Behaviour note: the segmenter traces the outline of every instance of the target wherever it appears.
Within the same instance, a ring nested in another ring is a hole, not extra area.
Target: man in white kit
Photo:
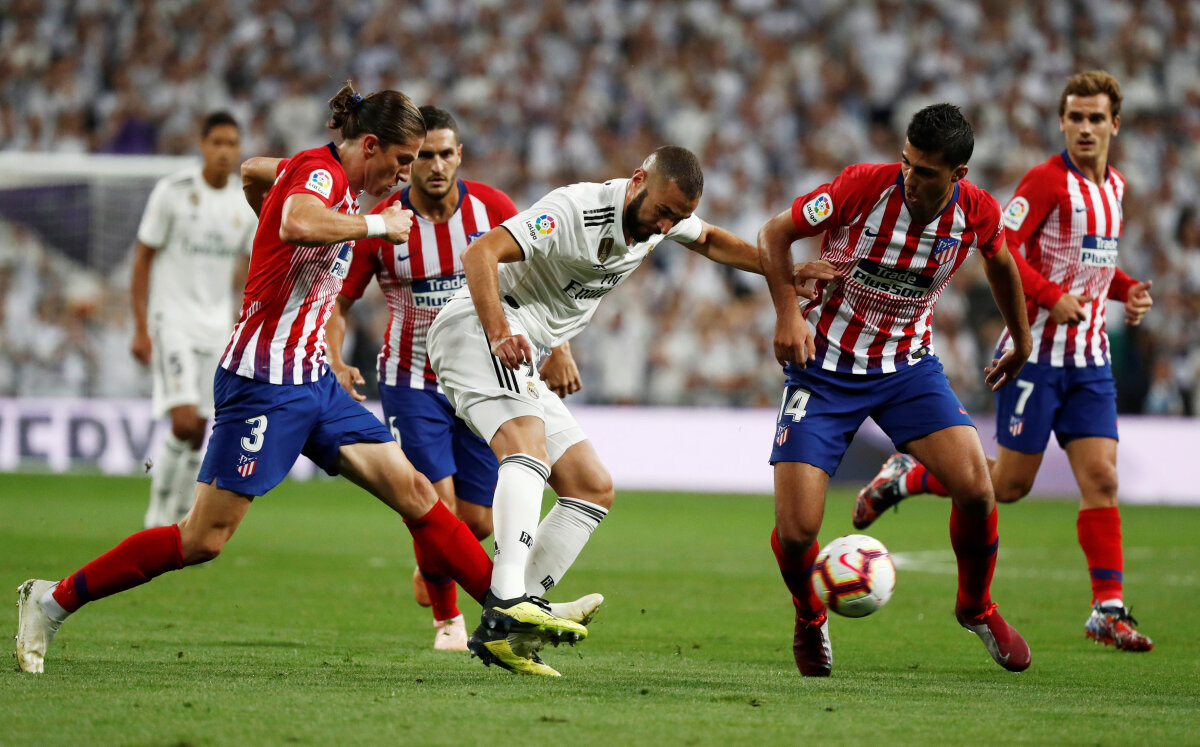
[[[171,426],[152,470],[151,497],[144,521],[145,528],[170,525],[184,518],[192,504],[207,419],[213,413],[213,377],[236,316],[235,289],[243,285],[257,219],[243,195],[240,180],[229,177],[240,161],[239,127],[227,112],[214,112],[202,122],[200,146],[204,164],[160,179],[150,195],[138,230],[131,286],[135,331],[130,351],[141,363],[151,367],[153,379],[153,406],[155,417],[170,416]]]
[[[429,357],[443,389],[458,414],[490,445],[500,461],[494,504],[495,564],[481,622],[467,645],[486,663],[510,669],[517,657],[537,655],[520,635],[505,636],[502,626],[491,624],[490,609],[544,593],[560,581],[613,503],[612,480],[587,438],[564,405],[536,374],[538,361],[550,349],[571,339],[587,325],[602,298],[628,277],[663,239],[671,239],[721,264],[762,274],[757,247],[693,215],[704,186],[698,159],[687,149],[666,145],[656,150],[629,178],[561,187],[473,242],[461,256],[468,285],[444,307],[428,332]],[[542,493],[547,481],[560,498],[539,526]],[[800,269],[813,276],[832,277],[812,265]]]

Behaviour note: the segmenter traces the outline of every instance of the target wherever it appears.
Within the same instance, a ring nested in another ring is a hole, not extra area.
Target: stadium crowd
[[[469,164],[462,174],[505,189],[521,207],[558,185],[629,175],[641,155],[668,141],[694,149],[705,166],[706,186],[699,214],[752,241],[764,221],[851,162],[897,160],[908,116],[926,104],[944,100],[962,105],[977,131],[969,178],[1006,201],[1027,169],[1062,149],[1057,112],[1059,90],[1069,73],[1100,67],[1116,75],[1123,87],[1122,127],[1110,160],[1128,178],[1120,264],[1133,277],[1154,280],[1155,307],[1140,328],[1124,328],[1120,312],[1108,316],[1121,411],[1195,415],[1200,406],[1200,55],[1200,4],[1192,0],[1052,0],[920,0],[605,0],[569,2],[518,0],[317,3],[310,0],[138,0],[9,0],[0,29],[0,150],[182,155],[194,151],[197,121],[209,110],[228,108],[243,125],[243,156],[288,154],[324,141],[324,103],[346,77],[364,91],[393,87],[453,112],[462,126]],[[588,402],[773,406],[782,377],[770,348],[775,317],[762,279],[721,268],[678,248],[665,248],[634,276],[574,345]],[[0,222],[0,395],[144,395],[149,380],[130,357],[127,265],[98,272],[70,262],[18,222]],[[979,263],[971,260],[946,293],[935,316],[935,348],[968,408],[991,409],[981,373],[1002,328]],[[378,299],[354,307],[353,361],[370,372],[387,314]]]

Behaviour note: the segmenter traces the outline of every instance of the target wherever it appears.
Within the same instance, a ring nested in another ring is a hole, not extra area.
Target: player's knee
[[[955,487],[951,492],[952,497],[961,508],[985,507],[991,504],[994,499],[995,495],[990,479],[985,475],[964,481]]]
[[[800,556],[808,552],[817,538],[817,530],[804,527],[795,527],[789,529],[777,528],[777,536],[780,547],[786,556]]]
[[[1115,505],[1119,486],[1116,466],[1106,464],[1089,469],[1085,477],[1084,493],[1090,497],[1093,504],[1100,505]]]
[[[612,480],[607,470],[600,469],[589,476],[581,495],[575,496],[606,509],[610,509],[614,501],[615,493]]]
[[[1004,503],[1012,503],[1017,501],[1029,494],[1032,488],[1033,481],[1031,477],[1030,479],[1024,479],[1006,480],[995,485],[995,498],[997,502]]]
[[[189,532],[181,531],[181,540],[183,560],[183,565],[193,565],[209,561],[219,556],[229,536],[225,531],[211,531]]]
[[[205,433],[206,420],[198,415],[172,416],[171,423],[172,434],[179,440],[190,444],[193,449],[199,449]]]
[[[473,515],[462,519],[466,524],[477,540],[482,541],[492,534],[493,530],[493,523],[490,515],[486,516],[479,516]]]

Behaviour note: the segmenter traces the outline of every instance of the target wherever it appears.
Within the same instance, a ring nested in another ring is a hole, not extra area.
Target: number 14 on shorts
[[[785,388],[779,415],[777,419],[780,425],[783,425],[784,416],[790,416],[792,421],[800,421],[806,414],[806,408],[811,395],[811,391],[803,388]]]

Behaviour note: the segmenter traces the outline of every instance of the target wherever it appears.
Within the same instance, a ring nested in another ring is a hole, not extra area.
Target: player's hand
[[[548,388],[560,397],[564,397],[580,390],[582,385],[579,370],[568,348],[564,345],[553,349],[540,368],[538,372]]]
[[[807,286],[809,280],[831,280],[839,276],[835,266],[825,260],[817,260],[809,262],[795,264],[793,270],[793,283],[798,297],[811,300],[816,298],[815,290]]]
[[[1139,325],[1143,317],[1152,308],[1153,300],[1149,292],[1153,281],[1140,282],[1130,288],[1125,305],[1125,319],[1127,324],[1131,326]]]
[[[999,359],[993,359],[990,366],[985,367],[985,383],[994,392],[1010,381],[1017,377],[1029,354],[1021,355],[1011,348],[1006,350]]]
[[[395,202],[379,213],[384,219],[387,230],[385,237],[394,244],[401,244],[407,242],[413,221],[413,213],[402,206],[399,202]]]
[[[491,342],[491,351],[506,368],[514,370],[527,363],[534,364],[535,356],[533,347],[529,340],[523,335],[507,335]]]
[[[143,366],[149,366],[151,362],[152,350],[152,342],[148,331],[144,330],[136,330],[130,348],[132,354]]]
[[[1092,301],[1091,297],[1073,295],[1064,293],[1050,310],[1051,317],[1055,323],[1060,324],[1074,325],[1086,320],[1087,313],[1084,307]]]
[[[363,401],[367,398],[356,389],[355,387],[365,385],[365,380],[362,376],[360,371],[357,367],[348,365],[333,370],[339,384],[352,398],[359,402]]]
[[[806,320],[802,317],[798,309],[794,312],[780,317],[777,321],[774,342],[774,348],[777,361],[783,366],[792,361],[802,367],[806,367],[807,361],[815,357],[815,345],[812,332]]]

